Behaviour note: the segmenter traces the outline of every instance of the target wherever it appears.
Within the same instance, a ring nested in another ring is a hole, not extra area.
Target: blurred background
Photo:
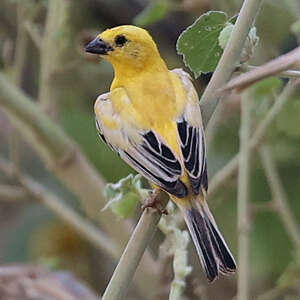
[[[108,91],[113,75],[112,67],[105,61],[84,53],[83,46],[97,34],[107,28],[125,24],[137,24],[148,29],[157,43],[160,51],[170,68],[184,67],[182,57],[176,54],[176,41],[181,32],[199,16],[210,10],[223,10],[231,17],[239,11],[242,1],[236,0],[175,0],[171,1],[123,0],[1,0],[0,19],[0,71],[16,86],[22,89],[25,94],[74,141],[105,182],[115,182],[133,172],[124,162],[103,143],[99,141],[94,124],[93,104],[98,95]],[[94,245],[73,227],[67,224],[44,203],[21,186],[16,172],[30,176],[74,210],[82,218],[96,224],[97,217],[101,219],[103,203],[99,203],[93,217],[89,215],[89,210],[74,191],[58,178],[56,171],[48,167],[35,148],[14,126],[0,106],[0,154],[4,164],[12,161],[14,172],[0,170],[0,265],[21,264],[35,264],[51,270],[62,270],[70,272],[96,295],[103,293],[117,260]],[[251,185],[251,202],[254,208],[251,214],[250,253],[251,270],[250,274],[253,299],[271,289],[285,289],[281,295],[265,299],[300,299],[299,288],[291,288],[288,284],[300,279],[299,255],[279,217],[265,205],[272,197],[258,155],[252,158]],[[300,129],[299,125],[300,105],[300,94],[296,93],[274,123],[268,137],[272,147],[272,155],[276,163],[288,200],[296,219],[300,220],[300,154]],[[259,65],[296,47],[298,42],[289,27],[300,17],[300,5],[298,0],[291,1],[270,0],[265,2],[256,23],[257,33],[260,39],[251,61],[251,65]],[[221,117],[208,138],[208,169],[210,178],[237,153],[239,148],[240,97],[234,95],[223,100]],[[158,231],[144,260],[143,269],[139,271],[139,280],[135,280],[127,299],[166,299],[172,277],[172,258],[160,261],[159,246],[164,236]],[[212,285],[207,284],[194,250],[190,244],[189,261],[193,268],[192,274],[187,278],[186,299],[232,299],[236,293],[236,277],[222,277]],[[236,177],[232,177],[209,200],[215,217],[235,256],[237,255],[236,207]],[[262,118],[284,84],[285,80],[273,79],[258,90],[254,115],[258,122]],[[136,211],[130,219],[124,220],[117,216],[106,219],[107,226],[117,229],[126,227],[130,233],[141,212],[138,206]],[[194,83],[201,95],[212,74],[201,75]],[[122,249],[124,245],[124,236],[111,236]],[[150,260],[158,262],[155,272],[144,268],[151,268]],[[5,295],[0,278],[0,299],[6,300]],[[80,177],[85,173],[77,172],[74,176]],[[108,231],[97,223],[103,231]]]

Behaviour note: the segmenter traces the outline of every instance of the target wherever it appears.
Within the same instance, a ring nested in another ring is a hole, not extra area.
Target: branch
[[[240,151],[238,173],[238,194],[237,198],[238,206],[238,262],[239,266],[237,300],[245,300],[249,299],[249,232],[250,228],[249,209],[249,185],[250,163],[250,151],[248,144],[251,132],[251,104],[250,91],[248,90],[242,94],[241,109],[240,145]]]
[[[298,253],[300,250],[300,229],[296,219],[289,206],[287,196],[279,176],[278,171],[274,162],[271,155],[271,151],[269,146],[263,145],[265,146],[261,146],[259,153],[260,155],[262,164],[273,196],[273,200],[276,208],[276,211],[280,217],[285,227],[287,232],[290,236]]]
[[[161,216],[161,213],[157,209],[147,208],[144,211],[123,253],[108,285],[102,298],[102,300],[116,300],[123,299],[126,294],[133,276],[146,248],[151,240]],[[160,203],[162,209],[164,209],[168,201],[169,197],[164,191],[158,191],[158,193],[154,195],[156,202]]]
[[[48,6],[45,30],[42,41],[40,50],[41,62],[40,76],[39,95],[39,99],[42,105],[44,111],[46,111],[50,116],[54,117],[57,112],[57,104],[59,100],[59,96],[61,89],[56,85],[55,78],[57,75],[57,70],[63,65],[72,59],[71,53],[75,53],[71,46],[72,38],[74,39],[71,29],[70,23],[72,15],[71,14],[72,6],[74,1],[64,0],[50,0]]]
[[[275,75],[282,78],[299,78],[300,76],[300,70],[288,70],[288,69],[285,71],[281,71],[279,70],[271,74],[267,76]],[[245,65],[240,65],[242,66],[238,69],[245,72],[248,72],[253,70],[257,70],[262,66],[254,66],[243,64]]]
[[[251,138],[248,145],[250,151],[253,151],[262,141],[268,129],[274,120],[288,101],[294,92],[297,86],[300,82],[299,80],[290,80],[282,92],[273,106],[269,111],[264,119],[258,126]],[[209,189],[209,196],[212,196],[224,183],[228,179],[235,174],[236,170],[237,171],[239,159],[239,154],[237,154],[219,171],[214,175],[210,182]]]
[[[222,91],[228,91],[234,89],[242,89],[249,86],[254,83],[265,78],[270,76],[275,75],[292,67],[300,67],[300,47],[297,48],[266,63],[258,67],[250,67],[250,71],[232,79],[222,89]],[[293,77],[300,78],[300,71],[289,71],[290,75],[292,72]]]
[[[202,113],[203,123],[205,128],[219,101],[220,97],[218,90],[225,85],[225,84],[231,76],[240,59],[241,52],[249,32],[262,3],[262,0],[245,0],[233,29],[232,33],[221,58],[213,75],[201,98],[200,103]]]
[[[32,22],[28,20],[24,23],[25,28],[27,32],[27,33],[36,47],[37,47],[37,49],[41,50],[41,43],[42,37],[39,31],[39,29],[37,25],[36,25]]]

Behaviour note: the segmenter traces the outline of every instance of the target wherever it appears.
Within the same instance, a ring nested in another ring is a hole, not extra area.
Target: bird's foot
[[[161,191],[157,189],[153,192],[153,191],[150,192],[148,197],[145,200],[143,206],[142,204],[142,209],[143,211],[148,208],[152,208],[156,209],[159,213],[168,215],[168,211],[163,207],[158,199],[158,195]]]

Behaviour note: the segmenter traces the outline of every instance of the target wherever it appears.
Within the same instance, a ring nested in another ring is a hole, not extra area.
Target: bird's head
[[[149,33],[145,29],[130,25],[123,25],[112,29],[108,29],[100,34],[85,47],[86,52],[97,54],[105,58],[114,65],[118,64],[134,67],[142,67],[147,64],[148,61],[159,56],[158,50],[155,43]]]

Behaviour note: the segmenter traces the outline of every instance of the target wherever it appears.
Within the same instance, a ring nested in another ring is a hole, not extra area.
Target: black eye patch
[[[124,35],[119,35],[115,37],[115,40],[116,46],[121,47],[128,41]]]

